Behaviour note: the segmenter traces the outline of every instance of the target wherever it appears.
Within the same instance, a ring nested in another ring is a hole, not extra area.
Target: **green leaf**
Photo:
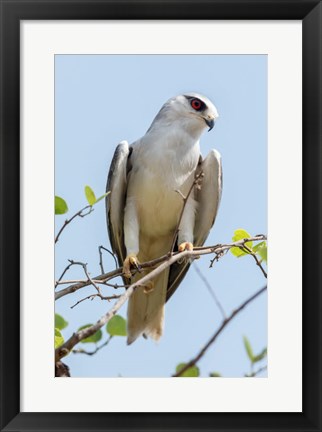
[[[95,203],[97,203],[103,199],[111,193],[109,190],[108,192],[107,192],[98,198]]]
[[[55,349],[62,345],[64,343],[64,339],[59,329],[57,328],[55,328]]]
[[[91,206],[95,204],[96,202],[96,197],[93,191],[89,186],[85,186],[85,195],[88,202]]]
[[[258,251],[258,250],[264,246],[266,242],[264,241],[261,242],[257,244],[253,247],[253,250],[256,254]]]
[[[251,236],[246,230],[242,229],[238,229],[234,231],[234,236],[232,237],[232,241],[235,242],[246,238],[250,238]],[[248,252],[244,252],[244,251],[237,247],[234,247],[230,249],[231,252],[234,256],[239,257],[243,256],[248,255]],[[253,242],[247,242],[246,245],[248,248],[252,249],[252,246]]]
[[[254,363],[254,356],[252,348],[248,339],[245,335],[243,338],[245,348],[248,356],[251,362]]]
[[[102,331],[99,329],[97,332],[90,336],[80,341],[82,343],[96,343],[101,340],[102,336]],[[80,327],[79,327],[78,331],[89,327],[93,325],[94,324],[87,324]]]
[[[257,362],[263,359],[267,356],[267,348],[264,348],[260,353],[253,358],[253,363]]]
[[[211,377],[221,377],[222,375],[218,372],[212,372],[208,375]]]
[[[200,373],[200,371],[198,367],[194,365],[186,370],[180,377],[199,377]],[[186,366],[186,363],[181,363],[177,365],[176,370],[176,374]]]
[[[62,316],[56,313],[55,316],[55,327],[61,330],[62,330],[67,327],[68,323]]]
[[[55,214],[57,215],[64,214],[68,211],[68,207],[67,204],[64,199],[58,196],[55,196]]]
[[[261,259],[267,263],[267,245],[266,241],[265,241],[258,243],[255,247],[254,245],[253,251],[258,254],[261,258]]]
[[[126,326],[126,320],[122,317],[120,315],[116,315],[107,323],[106,327],[106,331],[112,336],[125,336],[127,335]]]

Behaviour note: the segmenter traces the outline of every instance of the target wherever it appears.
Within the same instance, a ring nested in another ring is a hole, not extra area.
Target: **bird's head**
[[[174,116],[180,117],[184,120],[188,120],[195,124],[197,128],[199,127],[203,129],[207,127],[209,128],[209,131],[214,127],[216,119],[218,118],[218,113],[216,108],[212,102],[206,97],[196,93],[185,93],[187,94],[179,95],[170,99],[167,103],[173,112]]]
[[[176,128],[181,127],[193,135],[197,136],[201,134],[206,127],[209,131],[214,127],[218,114],[217,110],[213,103],[206,97],[196,93],[186,93],[171,98],[164,104],[151,126],[161,127],[162,126],[168,127],[175,126]]]

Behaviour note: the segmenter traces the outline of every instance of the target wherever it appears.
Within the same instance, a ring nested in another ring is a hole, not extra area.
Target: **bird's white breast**
[[[133,164],[129,182],[128,196],[134,197],[141,232],[150,237],[158,237],[166,235],[175,229],[183,203],[183,198],[175,191],[179,189],[182,194],[187,194],[194,178],[194,172],[200,155],[199,142],[184,134],[168,133],[159,138],[152,134],[148,134],[134,145],[132,162]]]

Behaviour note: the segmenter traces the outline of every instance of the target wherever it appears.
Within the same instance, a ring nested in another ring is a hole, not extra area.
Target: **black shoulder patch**
[[[126,170],[126,174],[128,175],[132,168],[132,165],[131,156],[133,152],[133,146],[130,146],[129,149],[129,153],[127,161]]]

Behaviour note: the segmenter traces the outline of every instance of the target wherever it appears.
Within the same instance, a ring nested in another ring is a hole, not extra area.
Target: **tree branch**
[[[115,289],[121,288],[125,288],[129,286],[129,285],[120,284],[114,283],[116,284],[109,283],[104,280],[91,279],[97,284],[99,284],[114,288]],[[61,280],[56,282],[57,285],[66,285],[84,283],[88,283],[88,279],[76,279],[72,280]]]
[[[179,259],[190,257],[193,253],[193,251],[184,251],[168,259],[168,261],[162,263],[155,269],[151,271],[148,275],[144,276],[138,281],[132,284],[120,298],[116,302],[112,308],[93,325],[75,333],[60,347],[55,350],[55,362],[59,361],[63,357],[67,355],[78,342],[94,334],[111,319],[139,286],[144,284],[159,274]]]
[[[59,284],[60,284],[63,277],[66,273],[74,264],[74,263],[69,260],[69,262],[70,264],[66,266],[66,267],[59,278],[56,282],[55,285],[55,290],[56,288]]]
[[[245,244],[241,249],[245,249],[248,253],[249,254],[253,257],[257,265],[258,265],[262,272],[265,278],[267,279],[267,274],[263,267],[262,267],[261,263],[258,259],[258,258],[254,252]]]
[[[115,268],[119,267],[118,266],[117,260],[114,253],[108,249],[101,245],[101,246],[98,247],[99,255],[100,258],[99,263],[101,270],[102,274],[105,273],[103,265],[103,257],[102,250],[104,250],[110,254],[113,258],[115,263]]]
[[[259,296],[267,290],[267,286],[265,286],[259,290],[242,303],[239,307],[234,310],[227,318],[223,320],[221,324],[214,334],[210,339],[199,352],[196,356],[187,363],[186,363],[184,367],[175,374],[174,373],[173,377],[179,377],[188,369],[196,364],[204,355],[210,346],[215,342],[218,337],[229,323],[231,321],[248,305],[253,301]]]
[[[70,219],[66,219],[63,225],[55,238],[55,243],[57,243],[61,234],[68,224],[72,222],[76,217],[84,217],[88,215],[94,210],[91,205],[88,205],[73,215]],[[88,212],[84,213],[82,213],[86,211],[84,210],[88,210]]]
[[[84,354],[90,356],[94,355],[100,350],[109,344],[109,343],[113,337],[114,336],[109,336],[109,338],[102,344],[96,347],[96,349],[92,351],[87,351],[81,348],[80,349],[76,349],[72,350],[72,353],[75,354]]]
[[[144,276],[139,280],[129,286],[125,293],[121,295],[112,308],[93,325],[75,333],[60,347],[56,349],[55,354],[56,362],[60,360],[63,357],[67,355],[78,342],[94,334],[110,320],[130,297],[139,286],[144,285],[158,275],[167,268],[179,260],[184,259],[194,258],[198,256],[214,253],[214,247],[207,248],[197,248],[198,250],[180,252],[170,256],[166,256],[166,260],[148,274]],[[235,246],[236,247],[240,247],[246,242],[250,241],[263,240],[263,236],[260,236],[260,238],[244,239],[229,245],[223,245],[215,247],[215,249],[219,248],[225,250]],[[241,309],[246,306],[247,302],[239,308]],[[61,292],[62,290],[55,295],[62,293]],[[228,319],[231,320],[232,316]]]
[[[206,277],[203,275],[196,263],[194,263],[194,268],[199,277],[202,281],[208,290],[211,296],[214,300],[217,306],[220,311],[223,318],[224,319],[226,318],[226,314],[223,307],[218,299],[216,294]]]
[[[250,373],[251,374],[245,374],[245,377],[255,377],[261,373],[267,370],[267,365],[266,365],[262,367],[261,367],[255,371]]]
[[[202,255],[215,254],[218,260],[227,251],[233,247],[243,247],[247,241],[261,241],[266,240],[266,236],[262,235],[243,239],[233,243],[226,244],[222,244],[211,246],[195,247],[193,251],[175,252],[171,255],[169,253],[159,258],[140,264],[141,269],[152,268],[160,264],[167,263],[165,267],[166,268],[179,259],[184,257],[195,258]],[[55,300],[62,298],[64,296],[75,292],[82,288],[91,284],[90,280],[77,283],[69,286],[55,293]],[[110,272],[92,278],[92,280],[98,283],[98,281],[107,281],[122,275],[122,269],[121,267]],[[152,279],[152,272],[147,275],[150,278],[146,280]],[[171,261],[171,257],[176,257],[175,261]],[[190,252],[185,255],[182,254],[186,252]],[[136,269],[132,272],[135,273]]]
[[[73,305],[70,308],[72,309],[82,302],[86,300],[92,300],[96,297],[98,297],[102,300],[106,300],[109,301],[120,298],[121,296],[121,295],[103,296],[102,294],[98,293],[96,294],[92,294],[78,301]]]
[[[200,183],[201,181],[204,176],[204,174],[202,171],[196,175],[194,180],[186,196],[184,196],[180,190],[176,190],[175,192],[176,192],[181,196],[183,200],[183,204],[178,220],[174,233],[172,244],[170,249],[170,253],[172,254],[175,246],[175,244],[179,230],[180,225],[183,215],[188,199],[192,192],[195,186],[201,188]]]

